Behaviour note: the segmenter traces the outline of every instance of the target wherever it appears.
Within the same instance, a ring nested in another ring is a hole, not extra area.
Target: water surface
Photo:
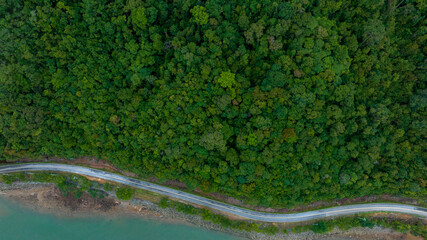
[[[0,197],[0,239],[3,240],[71,240],[80,239],[101,240],[167,240],[171,239],[176,240],[198,239],[202,240],[234,240],[241,239],[236,237],[222,233],[185,225],[162,222],[140,218],[132,217],[124,217],[104,218],[99,216],[76,218],[67,218],[46,214],[42,214],[4,199]]]

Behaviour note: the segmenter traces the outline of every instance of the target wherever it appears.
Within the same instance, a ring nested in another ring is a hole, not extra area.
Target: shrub
[[[109,183],[105,183],[103,186],[103,189],[106,191],[112,191],[113,189],[113,185]]]
[[[15,179],[15,177],[11,175],[7,175],[3,174],[2,177],[2,181],[7,184],[9,184],[13,183],[13,182]]]
[[[126,187],[121,187],[117,189],[116,190],[116,195],[118,199],[123,200],[128,200],[132,199],[134,194],[134,190],[130,188]]]
[[[18,172],[20,173],[17,173],[16,177],[19,179],[17,180],[24,181],[26,180],[26,174],[23,172]]]
[[[328,232],[328,229],[325,223],[326,222],[320,221],[322,222],[319,222],[315,224],[313,224],[311,230],[316,233],[324,233]]]

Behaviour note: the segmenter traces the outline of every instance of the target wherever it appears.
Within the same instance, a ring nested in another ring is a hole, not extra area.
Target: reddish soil
[[[278,209],[259,206],[254,207],[250,205],[246,204],[240,200],[227,196],[221,194],[215,193],[202,194],[200,190],[197,190],[199,194],[224,201],[232,204],[241,206],[259,211],[268,212],[288,213],[305,211],[318,209],[320,208],[337,206],[344,205],[364,203],[379,202],[379,201],[386,202],[395,202],[416,205],[418,205],[418,201],[413,199],[408,198],[389,195],[374,196],[366,196],[353,198],[349,199],[350,198],[337,199],[333,201],[318,201],[308,204],[294,207],[290,208],[282,208]]]
[[[97,198],[93,198],[90,194],[86,193],[82,194],[81,198],[77,199],[70,194],[64,197],[58,188],[53,185],[49,185],[51,186],[31,189],[22,189],[6,190],[2,191],[5,197],[11,198],[23,203],[31,207],[48,212],[53,212],[69,214],[75,212],[109,212],[116,209],[119,204],[119,202],[114,199],[109,197],[101,199]]]
[[[380,201],[384,202],[395,202],[415,205],[419,205],[418,201],[414,199],[403,197],[388,195],[374,196],[367,196],[352,198],[337,199],[333,201],[318,201],[305,205],[288,208],[282,208],[278,209],[259,206],[254,206],[246,204],[242,201],[226,195],[218,193],[207,193],[203,192],[199,189],[193,190],[193,192],[203,196],[222,201],[231,204],[260,211],[267,212],[289,213],[319,209],[320,208],[336,206],[352,204],[376,202]],[[56,157],[48,157],[42,160],[26,159],[19,160],[20,163],[29,162],[47,162],[64,163],[72,165],[83,165],[94,168],[101,169],[122,174],[131,177],[135,177],[136,174],[129,172],[123,171],[106,161],[97,159],[94,157],[84,157],[70,160]],[[186,188],[185,183],[175,180],[169,180],[162,183],[162,185],[185,190]],[[156,183],[160,183],[158,179],[154,177],[150,177],[146,180]]]
[[[61,216],[92,216],[96,215],[107,216],[118,216],[123,214],[135,216],[147,216],[172,222],[187,223],[192,223],[198,226],[206,226],[195,222],[184,220],[184,222],[176,219],[176,214],[169,211],[164,212],[150,209],[145,205],[133,205],[126,201],[120,202],[112,198],[97,199],[92,197],[88,194],[83,194],[80,199],[76,199],[70,195],[65,198],[53,184],[31,185],[27,185],[15,186],[12,184],[0,191],[4,197],[10,198],[18,201],[40,212],[54,214]],[[347,231],[342,231],[334,230],[333,232],[325,234],[315,234],[308,232],[299,234],[268,236],[259,235],[255,233],[251,234],[243,234],[242,236],[249,239],[265,239],[276,240],[280,239],[301,240],[348,240],[352,239],[356,240],[360,239],[369,240],[423,240],[420,236],[416,237],[410,234],[399,233],[388,229],[378,228],[371,229],[367,228],[353,228]],[[386,215],[383,213],[375,213],[370,216],[377,218],[386,217],[393,220],[401,219],[408,223],[411,221],[421,221],[413,217],[400,214],[394,214]],[[423,224],[427,224],[427,220],[423,220]],[[283,224],[277,224],[280,228]]]
[[[313,210],[326,207],[330,207],[344,205],[364,203],[379,202],[393,202],[416,205],[419,205],[417,200],[409,198],[388,195],[374,196],[376,195],[350,198],[337,199],[333,201],[318,201],[308,204],[300,206],[289,208],[282,208],[278,209],[259,206],[254,206],[246,204],[242,201],[232,197],[223,194],[217,193],[206,193],[199,189],[195,189],[193,192],[206,197],[222,201],[231,204],[255,210],[265,212],[289,213]],[[161,184],[163,185],[180,189],[185,191],[186,187],[185,183],[175,180],[170,180]],[[151,177],[148,180],[151,182],[159,183],[158,179]]]
[[[135,177],[137,175],[136,174],[129,172],[124,171],[107,162],[108,161],[101,160],[94,157],[85,157],[74,159],[67,159],[55,157],[47,157],[44,159],[22,159],[16,162],[19,163],[44,162],[55,163],[60,163],[72,165],[82,165],[87,166],[93,168],[99,169],[112,172],[120,173],[123,175],[131,177]]]
[[[50,199],[56,198],[56,201],[61,205],[67,208],[72,211],[92,210],[106,212],[111,210],[120,203],[111,198],[105,198],[101,199],[95,198],[86,193],[83,194],[81,198],[77,199],[70,194],[67,195],[67,197],[63,197],[59,190],[60,189],[55,188],[55,191],[50,193],[52,196],[47,195],[46,197]]]

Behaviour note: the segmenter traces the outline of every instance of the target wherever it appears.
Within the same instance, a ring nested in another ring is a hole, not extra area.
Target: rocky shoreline
[[[386,240],[401,239],[419,239],[412,236],[396,232],[392,230],[383,228],[376,227],[372,229],[362,228],[355,228],[345,232],[342,232],[337,229],[327,234],[320,235],[308,232],[297,234],[278,234],[274,236],[269,236],[264,234],[243,232],[223,228],[215,224],[203,220],[200,216],[188,215],[169,208],[161,208],[154,204],[148,201],[140,199],[134,199],[130,201],[119,201],[113,195],[103,199],[94,198],[87,193],[83,194],[80,199],[76,199],[72,196],[64,197],[54,184],[46,183],[18,182],[8,185],[0,182],[0,197],[16,201],[27,207],[34,209],[42,213],[53,214],[59,217],[87,217],[96,215],[110,218],[125,216],[142,217],[157,220],[182,224],[188,224],[210,230],[225,232],[246,239],[263,239],[267,240],[286,239],[305,239],[309,240],[320,239],[331,239],[335,240],[354,239],[382,239]]]

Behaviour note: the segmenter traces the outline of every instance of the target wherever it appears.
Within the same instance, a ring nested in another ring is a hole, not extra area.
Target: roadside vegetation
[[[299,233],[308,231],[312,231],[320,234],[329,232],[336,228],[340,230],[345,231],[357,227],[363,227],[372,228],[375,226],[383,227],[395,230],[402,233],[410,233],[415,236],[421,236],[425,238],[427,237],[427,228],[420,218],[418,221],[408,223],[404,220],[389,219],[385,217],[372,217],[368,214],[359,214],[352,217],[342,217],[338,218],[319,221],[311,224],[301,225],[288,229],[283,230],[285,234],[290,232],[295,233]]]
[[[51,156],[70,158],[89,156],[105,159],[122,169],[147,177],[154,176],[162,180],[178,180],[185,183],[187,188],[230,195],[252,205],[271,207],[289,207],[315,201],[385,193],[414,197],[427,195],[425,154],[427,94],[426,83],[426,3],[418,0],[333,1],[285,0],[240,1],[150,0],[145,1],[127,0],[45,1],[30,0],[26,1],[0,1],[0,159],[4,161]]]
[[[416,236],[421,235],[419,236],[427,237],[427,226],[423,224],[422,220],[407,222],[403,220],[390,219],[382,217],[372,217],[368,214],[359,214],[349,217],[341,217],[333,219],[329,219],[308,223],[307,222],[299,223],[294,227],[288,228],[268,223],[259,223],[251,221],[237,220],[232,220],[220,214],[216,214],[209,210],[197,208],[180,202],[172,201],[164,198],[159,202],[159,206],[163,208],[173,208],[180,212],[187,214],[200,215],[204,220],[212,222],[219,225],[224,228],[239,230],[243,231],[265,233],[263,234],[274,235],[280,232],[285,234],[294,233],[300,233],[310,231],[318,234],[322,234],[330,232],[336,228],[340,230],[345,231],[357,227],[363,227],[372,228],[375,226],[383,227],[395,230],[404,233],[410,233]]]
[[[69,193],[78,200],[85,191],[94,197],[99,198],[103,198],[108,195],[102,190],[102,185],[95,181],[91,181],[81,175],[58,173],[42,172],[38,172],[30,173],[18,172],[20,173],[6,174],[1,174],[1,181],[7,184],[10,184],[16,181],[21,182],[31,182],[54,183],[59,189],[65,198]],[[113,190],[112,184],[109,184],[111,190]]]
[[[133,188],[125,187],[120,187],[116,189],[116,195],[119,200],[131,200],[133,198],[134,194],[134,190]]]
[[[106,192],[110,192],[114,190],[116,195],[119,200],[130,200],[135,196],[157,203],[160,208],[172,208],[179,212],[186,214],[201,216],[203,220],[211,222],[225,228],[242,231],[264,233],[262,234],[274,235],[280,233],[286,234],[293,233],[300,233],[308,231],[313,231],[314,233],[323,234],[331,231],[336,228],[344,231],[354,227],[366,227],[371,228],[378,226],[389,228],[404,233],[410,233],[416,236],[420,235],[427,238],[427,225],[423,224],[422,220],[407,222],[403,220],[390,219],[382,217],[372,217],[368,214],[359,214],[349,217],[343,217],[312,222],[299,223],[292,227],[288,228],[269,223],[239,220],[233,220],[221,214],[217,214],[205,208],[197,208],[191,205],[175,201],[170,200],[159,195],[139,189],[135,189],[128,187],[118,187],[107,182],[101,185],[97,182],[89,180],[83,176],[72,174],[61,174],[46,172],[27,173],[21,172],[10,174],[1,174],[0,181],[10,185],[14,182],[38,182],[55,183],[65,198],[69,194],[78,199],[84,192],[88,192],[92,197],[101,198],[108,196]]]
[[[224,228],[229,228],[237,230],[246,231],[250,232],[253,231],[271,235],[273,235],[279,232],[279,229],[273,225],[268,223],[258,223],[246,221],[236,220],[231,220],[225,216],[220,214],[216,214],[211,211],[207,209],[201,208],[197,208],[190,205],[175,201],[170,200],[166,198],[164,198],[159,202],[159,206],[163,208],[173,208],[180,212],[187,214],[196,215],[200,215],[205,221],[209,221],[215,224],[217,224]]]
[[[55,183],[60,190],[63,195],[66,196],[70,193],[78,200],[84,192],[89,193],[92,197],[101,198],[108,196],[107,192],[115,191],[116,196],[120,200],[130,200],[133,198],[135,190],[133,188],[125,187],[118,187],[112,184],[107,182],[103,184],[100,184],[96,181],[90,181],[85,177],[80,175],[72,174],[59,173],[41,172],[30,173],[18,172],[20,173],[6,174],[2,174],[0,180],[6,184],[10,184],[16,181],[25,182],[32,182]]]

